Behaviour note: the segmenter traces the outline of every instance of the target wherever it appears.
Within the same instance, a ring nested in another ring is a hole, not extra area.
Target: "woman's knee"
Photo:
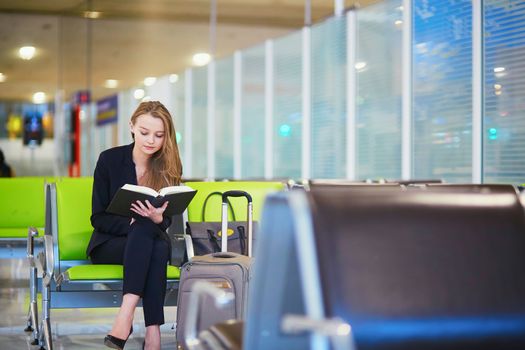
[[[150,219],[142,219],[136,221],[132,224],[128,233],[128,237],[132,237],[137,236],[140,238],[144,238],[148,237],[154,239],[157,235],[158,228]]]
[[[154,243],[152,255],[152,259],[162,261],[164,262],[168,260],[169,256],[169,246],[168,242],[162,239],[156,239]]]

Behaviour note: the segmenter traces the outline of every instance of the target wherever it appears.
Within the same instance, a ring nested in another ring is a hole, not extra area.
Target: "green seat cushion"
[[[260,220],[264,200],[267,194],[278,191],[282,191],[285,187],[284,183],[276,181],[231,181],[227,182],[188,182],[184,184],[198,191],[188,208],[188,221],[194,222],[198,222],[202,221],[202,210],[205,199],[211,192],[224,192],[230,190],[240,190],[248,192],[252,196],[253,204],[253,220]],[[217,195],[211,197],[207,203],[205,221],[221,221],[221,196]],[[246,220],[246,198],[230,198],[231,203],[237,220],[242,221]]]
[[[0,227],[0,239],[4,238],[27,238],[28,232],[28,227]],[[38,237],[43,236],[45,230],[41,227],[37,227],[38,229]],[[35,225],[30,225],[33,226]]]
[[[0,178],[0,238],[10,238],[27,237],[28,226],[33,226],[39,228],[44,227],[45,217],[45,178],[41,177],[22,177],[18,178]]]
[[[71,281],[94,280],[108,280],[123,279],[123,265],[86,264],[88,265],[79,265],[69,268],[66,273]],[[167,274],[167,279],[179,279],[180,275],[180,271],[178,267],[168,265]]]
[[[84,178],[64,178],[56,183],[57,207],[57,225],[59,248],[59,256],[60,260],[86,260],[86,249],[93,231],[90,220],[91,210],[93,178],[88,177]]]

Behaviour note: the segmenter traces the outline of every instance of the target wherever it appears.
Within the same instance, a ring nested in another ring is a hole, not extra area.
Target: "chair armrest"
[[[307,316],[301,315],[292,315],[288,314],[283,316],[281,324],[281,330],[286,334],[297,334],[307,332],[311,332],[329,338],[334,350],[356,350],[355,343],[353,339],[352,330],[350,325],[342,320],[338,319],[313,319]]]
[[[191,261],[194,256],[194,252],[192,240],[190,235],[184,234],[183,236],[185,241],[186,249],[188,260],[189,261]]]
[[[53,237],[50,235],[44,235],[44,250],[39,255],[39,259],[44,271],[43,282],[46,286],[49,286],[52,280],[55,276],[54,265],[54,260]]]
[[[38,229],[34,227],[30,227],[28,228],[27,247],[27,257],[31,266],[35,265],[34,264],[33,260],[34,256],[34,241],[36,236],[38,236]]]
[[[234,300],[234,293],[226,292],[210,283],[205,281],[197,281],[193,286],[189,300],[188,311],[185,322],[186,325],[184,331],[184,342],[189,350],[198,349],[200,342],[197,337],[197,326],[199,307],[199,300],[201,296],[207,294],[213,298],[217,307],[221,308],[227,305]]]
[[[179,267],[183,265],[186,248],[185,243],[185,239],[182,234],[173,234],[168,231],[168,236],[171,243],[171,265]]]

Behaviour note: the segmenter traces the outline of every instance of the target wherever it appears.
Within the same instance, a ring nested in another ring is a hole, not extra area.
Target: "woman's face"
[[[162,148],[165,138],[164,124],[160,118],[156,118],[148,114],[144,114],[136,118],[135,123],[131,123],[131,131],[134,135],[135,143],[135,148],[146,155],[150,156]]]

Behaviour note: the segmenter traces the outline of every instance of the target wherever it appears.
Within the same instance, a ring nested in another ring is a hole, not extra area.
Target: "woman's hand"
[[[150,218],[155,224],[160,224],[163,220],[163,214],[168,204],[166,201],[161,207],[157,208],[151,205],[151,204],[147,199],[144,204],[140,201],[137,200],[136,202],[131,204],[130,210],[144,217]]]

